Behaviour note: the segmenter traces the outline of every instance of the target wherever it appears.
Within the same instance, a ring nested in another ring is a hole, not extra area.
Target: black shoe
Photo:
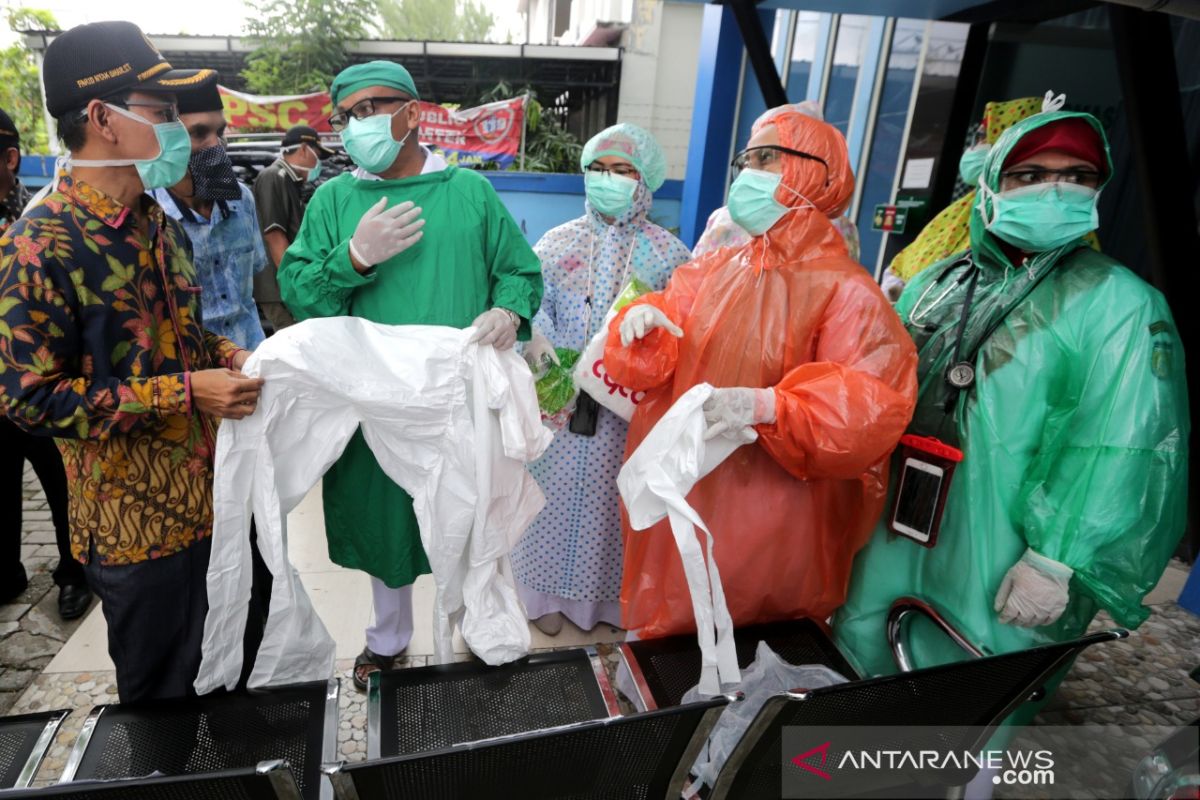
[[[58,607],[60,615],[64,620],[73,620],[83,615],[89,607],[92,599],[92,592],[86,584],[68,585],[60,587],[58,599]]]

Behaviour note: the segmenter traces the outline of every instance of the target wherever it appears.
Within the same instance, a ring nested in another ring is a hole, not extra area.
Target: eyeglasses
[[[110,99],[102,101],[107,104],[127,109],[139,107],[149,108],[155,110],[162,122],[176,122],[179,118],[179,112],[176,104],[170,103],[137,102],[115,99]],[[83,113],[86,113],[86,108]]]
[[[1030,168],[1023,168],[1001,173],[1001,177],[1006,182],[1010,181],[1021,186],[1029,186],[1053,182],[1060,182],[1085,186],[1091,188],[1097,188],[1102,178],[1101,173],[1093,169],[1085,168],[1052,169]]]
[[[640,174],[636,168],[630,165],[620,164],[609,167],[607,167],[594,163],[586,167],[585,171],[594,174],[609,174],[621,177],[635,179],[639,178]]]
[[[358,120],[362,120],[374,116],[377,112],[377,104],[395,104],[411,102],[410,98],[390,96],[377,96],[365,98],[356,103],[347,111],[343,111],[333,114],[328,121],[333,131],[340,132],[346,128],[351,117]]]
[[[760,147],[749,148],[737,154],[731,162],[732,175],[735,179],[740,172],[746,169],[753,169],[764,170],[773,164],[780,163],[784,154],[818,162],[825,167],[827,185],[830,179],[828,163],[820,157],[801,151],[777,145],[765,145]]]

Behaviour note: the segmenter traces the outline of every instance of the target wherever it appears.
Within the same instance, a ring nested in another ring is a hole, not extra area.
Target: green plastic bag
[[[565,348],[555,348],[560,364],[548,363],[543,371],[539,373],[535,387],[543,421],[557,430],[566,425],[573,411],[578,389],[572,377],[572,371],[580,356],[578,351]]]

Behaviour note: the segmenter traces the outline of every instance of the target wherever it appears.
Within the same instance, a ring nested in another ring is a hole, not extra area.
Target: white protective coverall
[[[451,632],[457,623],[471,651],[490,664],[506,663],[529,652],[529,629],[514,586],[507,554],[544,504],[544,496],[523,466],[541,455],[553,437],[541,424],[531,373],[516,353],[467,343],[474,330],[434,326],[386,326],[347,316],[306,320],[271,337],[245,362],[243,374],[266,379],[257,411],[243,420],[223,422],[219,431],[214,486],[214,539],[208,575],[209,609],[202,648],[204,657],[194,686],[199,693],[236,686],[242,663],[242,638],[251,586],[249,526],[255,518],[259,548],[274,577],[268,622],[249,685],[257,687],[328,678],[334,669],[334,643],[313,609],[286,557],[286,517],[343,451],[358,427],[386,475],[411,495],[436,584],[434,612],[435,656],[441,663],[452,660]]]

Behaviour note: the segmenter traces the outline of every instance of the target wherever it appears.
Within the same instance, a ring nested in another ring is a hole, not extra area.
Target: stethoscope
[[[918,324],[953,291],[964,283],[968,282],[966,292],[955,335],[954,353],[950,366],[947,370],[944,379],[949,386],[958,391],[969,389],[975,382],[975,369],[972,363],[962,358],[962,348],[971,307],[978,280],[980,269],[969,253],[965,256],[955,261],[946,267],[930,285],[922,292],[914,306],[909,318],[911,323]],[[945,288],[931,304],[919,311],[929,293],[940,284],[953,270],[965,264],[969,267],[955,281]],[[932,333],[938,329],[936,325],[922,325],[925,330]]]

